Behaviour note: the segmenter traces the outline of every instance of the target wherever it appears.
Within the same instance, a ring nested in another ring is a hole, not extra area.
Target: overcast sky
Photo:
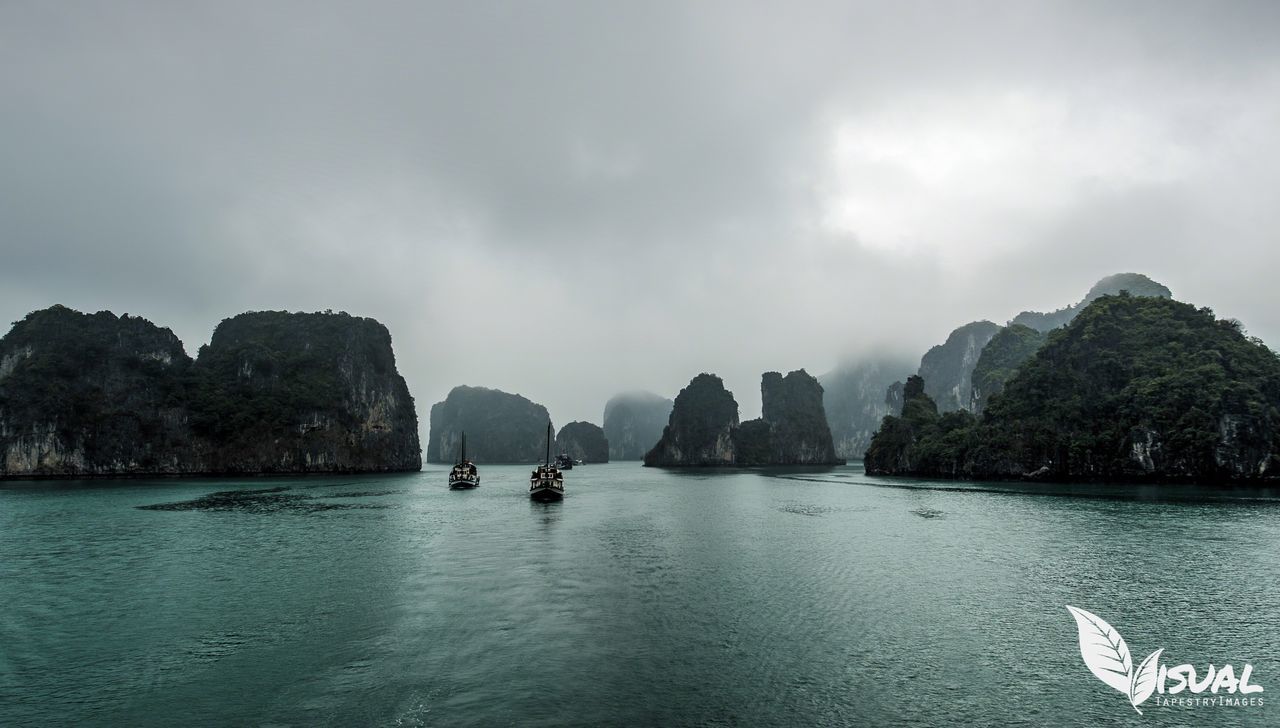
[[[457,383],[516,391],[548,406],[556,423],[599,419],[609,395],[643,387],[671,397],[700,370],[721,373],[748,417],[759,415],[759,373],[804,367],[818,375],[847,355],[889,349],[917,356],[961,323],[1067,306],[1109,272],[1142,271],[1172,288],[1176,297],[1242,320],[1250,332],[1280,346],[1280,2],[1154,2],[616,3],[55,2],[0,0],[0,313],[6,322],[52,304],[141,315],[175,330],[193,355],[221,319],[249,309],[344,310],[386,323],[421,417]]]

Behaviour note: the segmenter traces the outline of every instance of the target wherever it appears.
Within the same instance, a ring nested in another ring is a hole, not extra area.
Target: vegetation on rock
[[[921,382],[908,385],[902,417],[887,417],[866,456],[868,473],[995,478],[1022,477],[1101,480],[1175,480],[1218,482],[1277,477],[1280,472],[1280,358],[1260,341],[1246,336],[1236,321],[1216,319],[1212,311],[1167,299],[1123,295],[1099,297],[1064,328],[1049,333],[1048,342],[1007,381],[1004,392],[992,397],[980,419],[963,412],[937,416]]]
[[[972,375],[971,404],[968,411],[980,414],[992,396],[1003,391],[1006,382],[1014,375],[1018,368],[1035,354],[1046,341],[1046,335],[1032,328],[1018,324],[1012,324],[1001,329],[983,349]]]
[[[1172,293],[1168,288],[1144,275],[1135,273],[1122,273],[1109,276],[1098,281],[1079,303],[1048,313],[1026,311],[1021,313],[1011,321],[1012,324],[1023,325],[1043,333],[1067,325],[1085,308],[1094,301],[1106,295],[1117,295],[1124,291],[1132,296],[1166,298],[1172,298]]]
[[[59,305],[29,315],[0,340],[0,475],[84,475],[366,471],[420,468],[416,413],[405,383],[396,371],[389,332],[376,321],[339,314],[249,313],[224,321],[193,363],[174,334],[140,318],[101,312],[89,316]]]

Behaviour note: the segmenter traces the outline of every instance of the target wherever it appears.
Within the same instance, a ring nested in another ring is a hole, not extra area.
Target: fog
[[[0,6],[0,308],[9,322],[51,304],[140,315],[174,329],[193,355],[220,319],[248,310],[343,310],[385,322],[424,424],[429,407],[458,383],[502,388],[547,404],[557,425],[580,419],[598,422],[608,396],[637,388],[672,396],[699,371],[720,373],[749,418],[759,411],[760,372],[802,368],[821,375],[843,358],[885,350],[917,357],[962,323],[1073,304],[1099,277],[1124,270],[1146,273],[1189,301],[1243,321],[1251,334],[1280,345],[1280,307],[1272,285],[1280,258],[1280,3],[1143,2],[795,3],[327,3],[311,2],[138,3],[8,2]]]

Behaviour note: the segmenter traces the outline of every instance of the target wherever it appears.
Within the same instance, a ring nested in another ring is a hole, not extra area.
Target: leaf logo
[[[1076,620],[1081,654],[1086,665],[1094,675],[1109,686],[1127,696],[1134,709],[1141,715],[1142,711],[1137,707],[1150,697],[1155,690],[1159,659],[1164,649],[1159,649],[1148,656],[1134,669],[1128,646],[1118,632],[1103,619],[1085,610],[1067,605],[1068,610]]]

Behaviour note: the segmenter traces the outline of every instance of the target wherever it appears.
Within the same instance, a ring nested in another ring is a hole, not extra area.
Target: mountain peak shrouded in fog
[[[750,420],[760,411],[760,371],[828,371],[847,354],[923,353],[963,321],[1006,321],[1019,310],[1050,311],[1080,300],[1081,284],[1116,270],[1144,271],[1192,301],[1207,301],[1273,345],[1280,343],[1280,311],[1265,296],[1280,260],[1274,191],[1280,184],[1279,4],[1034,2],[987,14],[960,4],[812,2],[801,8],[726,3],[542,4],[227,3],[167,6],[73,2],[0,6],[0,310],[10,322],[59,300],[78,310],[127,311],[168,324],[193,352],[209,338],[208,324],[244,310],[343,310],[378,320],[394,333],[397,363],[419,403],[441,402],[458,382],[477,382],[537,399],[558,422],[599,421],[602,405],[625,386],[673,395],[698,371],[717,371]]]
[[[1048,313],[1024,311],[1012,320],[1010,324],[1023,325],[1044,333],[1067,324],[1081,311],[1092,302],[1105,295],[1116,295],[1123,291],[1135,296],[1141,296],[1163,298],[1172,298],[1172,292],[1165,286],[1142,274],[1134,273],[1122,273],[1105,277],[1096,283],[1079,303]]]

